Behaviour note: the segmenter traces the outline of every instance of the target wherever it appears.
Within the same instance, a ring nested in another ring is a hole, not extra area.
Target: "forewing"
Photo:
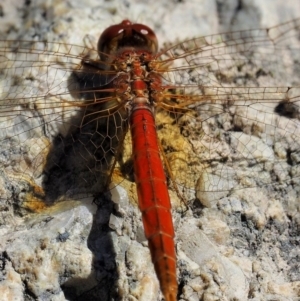
[[[297,19],[272,28],[235,32],[193,39],[168,48],[157,57],[157,71],[161,73],[165,89],[164,93],[165,97],[158,105],[162,109],[159,128],[163,146],[168,162],[170,177],[187,200],[198,196],[207,206],[212,201],[243,188],[272,185],[293,185],[299,181],[299,163],[298,159],[300,135],[299,110],[300,93],[299,76],[300,45],[299,40],[300,20]]]
[[[46,192],[46,198],[52,201],[64,195],[70,196],[83,191],[93,194],[103,189],[104,179],[112,165],[112,158],[121,136],[121,132],[125,130],[126,116],[122,112],[109,84],[116,76],[115,72],[109,71],[111,58],[102,54],[106,61],[100,61],[97,51],[78,46],[55,43],[20,41],[0,41],[0,111],[1,169],[11,181],[25,182],[24,186],[37,185],[42,186]]]

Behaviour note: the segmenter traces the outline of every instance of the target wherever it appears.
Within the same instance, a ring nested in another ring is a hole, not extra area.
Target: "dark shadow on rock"
[[[94,217],[93,224],[88,239],[88,246],[94,255],[92,265],[93,271],[89,277],[85,279],[79,278],[72,278],[65,282],[61,287],[67,300],[74,301],[102,301],[121,300],[118,294],[117,283],[118,275],[116,263],[116,254],[113,245],[111,234],[112,230],[108,226],[111,213],[114,211],[114,205],[107,195],[98,199],[98,210]],[[83,293],[83,288],[85,288]]]
[[[47,162],[44,171],[44,177],[43,186],[46,197],[46,202],[50,204],[58,200],[62,197],[79,198],[87,195],[97,196],[107,189],[106,188],[108,175],[111,170],[118,147],[123,142],[124,134],[127,130],[127,123],[126,112],[124,108],[117,109],[119,104],[113,93],[107,90],[111,90],[111,83],[115,76],[99,74],[99,70],[84,63],[82,69],[73,72],[68,81],[68,86],[70,94],[76,99],[80,100],[81,104],[67,108],[67,114],[71,115],[68,121],[61,124],[64,132],[55,137],[50,151],[47,158]]]
[[[108,225],[110,216],[113,210],[113,203],[105,192],[109,172],[111,171],[119,145],[123,142],[124,134],[127,130],[127,122],[125,109],[107,111],[117,106],[117,101],[111,93],[101,91],[101,89],[109,89],[113,77],[102,78],[96,71],[89,75],[89,67],[83,66],[82,70],[73,72],[68,82],[70,93],[81,101],[84,105],[80,107],[72,106],[76,113],[70,111],[70,118],[67,124],[62,126],[68,129],[65,133],[55,137],[44,170],[43,188],[45,192],[45,202],[50,205],[66,198],[78,199],[88,196],[97,200],[98,209],[93,219],[93,224],[88,239],[88,246],[93,254],[92,268],[93,272],[87,279],[77,278],[71,278],[61,286],[66,298],[73,301],[90,300],[100,301],[119,300],[116,288],[116,282],[118,275],[115,260],[116,256],[111,237],[111,230]]]

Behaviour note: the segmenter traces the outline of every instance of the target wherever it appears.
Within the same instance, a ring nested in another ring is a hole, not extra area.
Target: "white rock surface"
[[[120,200],[113,203],[103,198],[96,207],[91,198],[81,201],[72,201],[67,197],[49,209],[37,208],[42,193],[39,189],[42,158],[36,156],[40,148],[46,152],[50,141],[40,137],[41,129],[37,127],[34,138],[28,141],[29,133],[24,138],[27,147],[33,145],[28,160],[20,160],[17,148],[14,154],[1,153],[1,165],[9,156],[10,162],[5,163],[5,170],[0,170],[1,217],[0,226],[0,299],[4,301],[35,300],[55,301],[72,300],[97,300],[101,301],[120,300],[162,300],[142,228],[141,219],[136,205],[133,200],[128,201],[123,189],[114,191],[114,197],[120,194]],[[264,164],[265,179],[279,178],[278,189],[256,188],[235,190],[231,195],[217,194],[218,198],[209,194],[202,201],[202,206],[195,202],[184,216],[174,210],[178,261],[179,300],[191,301],[198,300],[250,300],[254,301],[267,300],[292,301],[300,300],[300,248],[300,220],[299,181],[291,185],[285,184],[291,173],[299,174],[299,161],[294,151],[294,165],[290,173],[282,173],[282,165],[267,169],[274,154],[286,161],[285,145],[292,139],[286,136],[286,141],[278,141],[273,149],[266,143],[266,139],[249,138],[249,131],[272,133],[272,127],[254,126],[241,109],[234,121],[236,126],[244,129],[242,140],[239,132],[231,132],[232,136],[248,147],[242,150],[242,144],[238,144],[239,153],[250,160],[254,157]],[[22,3],[17,0],[4,0],[0,5],[0,39],[45,40],[79,45],[96,44],[98,37],[105,28],[126,18],[145,24],[155,30],[161,45],[165,43],[175,43],[184,39],[226,31],[272,26],[300,16],[300,4],[297,0],[233,1],[148,1],[107,1],[91,0],[51,1],[35,0]],[[240,180],[251,183],[261,176],[262,170],[251,170],[251,176],[246,175],[247,169],[241,165]],[[28,179],[22,179],[19,172],[23,169],[32,169],[38,181],[30,186]],[[289,128],[286,133],[299,134],[300,128],[294,128],[287,118],[280,118],[277,122]],[[300,84],[300,71],[297,78],[281,78],[284,86]],[[38,213],[30,214],[21,208],[29,198]],[[272,125],[275,120],[263,113],[261,120]],[[133,195],[134,185],[123,182],[129,195]],[[228,150],[223,145],[216,156],[225,155]],[[229,188],[239,188],[235,179],[231,179]],[[0,137],[14,134],[8,132],[2,127]],[[262,81],[261,85],[272,85],[274,80],[271,75],[266,84]],[[222,176],[214,176],[214,181],[222,182]],[[228,166],[225,171],[227,176],[231,174],[232,169]],[[204,173],[203,178],[205,182],[212,175]],[[222,121],[230,127],[229,120]],[[255,150],[249,157],[251,149]]]

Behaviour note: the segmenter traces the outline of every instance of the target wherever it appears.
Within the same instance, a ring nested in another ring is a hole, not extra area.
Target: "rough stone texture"
[[[112,191],[114,204],[104,196],[96,206],[90,198],[78,201],[71,200],[67,197],[48,209],[44,209],[38,201],[42,194],[39,189],[42,157],[36,156],[49,148],[49,140],[42,138],[35,138],[28,143],[35,146],[27,159],[22,161],[16,152],[4,170],[0,170],[1,218],[0,236],[0,292],[1,300],[146,300],[153,301],[162,299],[144,236],[139,213],[135,201],[134,184],[124,181],[123,186]],[[237,190],[233,195],[206,195],[202,202],[207,208],[195,201],[184,215],[174,209],[178,260],[179,300],[250,300],[254,301],[265,300],[294,301],[299,300],[300,290],[300,234],[299,181],[293,185],[281,185],[278,189],[258,188]],[[22,4],[16,0],[11,0],[0,3],[0,38],[5,39],[43,40],[84,45],[95,45],[99,35],[106,27],[125,18],[146,24],[156,32],[161,45],[173,43],[189,38],[226,31],[272,26],[299,16],[300,6],[297,0],[239,1],[157,1],[149,4],[136,1],[102,1],[96,0],[74,1],[28,1]],[[234,131],[231,138],[241,141],[237,146],[238,152],[244,156],[249,157],[244,151],[249,151],[251,144],[256,151],[252,156],[261,161],[277,156],[285,156],[284,147],[280,142],[272,149],[246,132],[254,128],[248,115],[248,122],[241,118],[234,121],[236,125],[244,129],[243,135]],[[37,179],[37,183],[31,183],[15,170],[16,161],[21,171],[30,162]],[[277,77],[275,84],[280,83],[285,86],[300,85],[299,65],[294,67],[298,72],[299,78]],[[278,184],[282,184],[289,175],[280,172]],[[24,204],[38,212],[29,214],[22,208]],[[297,152],[293,152],[295,167],[299,166]],[[272,77],[259,85],[272,86]],[[176,195],[170,193],[176,204]],[[202,178],[207,179],[210,175],[203,174]],[[245,176],[244,181],[254,180]],[[295,129],[295,135],[299,135],[299,129]],[[5,158],[2,152],[1,163]],[[222,177],[213,179],[219,182]],[[276,173],[276,168],[269,171]],[[226,124],[227,120],[219,120]],[[242,148],[247,143],[247,149]]]

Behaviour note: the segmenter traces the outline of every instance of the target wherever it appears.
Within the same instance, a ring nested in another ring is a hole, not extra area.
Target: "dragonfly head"
[[[128,20],[123,20],[121,23],[108,27],[102,34],[99,39],[98,44],[98,50],[100,53],[104,53],[108,55],[113,55],[123,49],[133,48],[136,50],[142,50],[155,54],[158,50],[158,42],[155,34],[152,29],[142,24],[135,24]]]

